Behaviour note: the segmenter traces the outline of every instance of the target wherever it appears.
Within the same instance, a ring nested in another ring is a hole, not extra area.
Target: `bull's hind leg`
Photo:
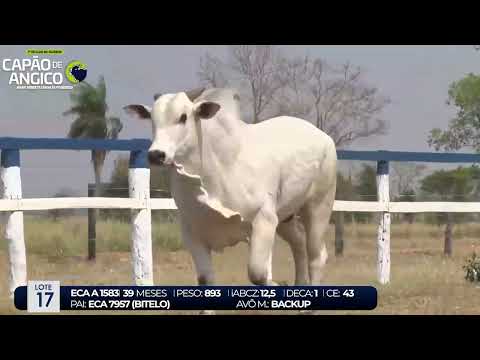
[[[276,229],[278,224],[278,219],[270,203],[265,206],[259,211],[252,223],[252,233],[249,245],[249,256],[248,275],[251,282],[256,285],[266,285],[273,286],[277,284],[271,280],[271,269],[273,246],[275,238]]]
[[[309,201],[302,209],[300,214],[305,227],[308,259],[308,266],[311,285],[320,285],[322,279],[324,267],[328,258],[324,236],[328,226],[333,207],[335,195],[335,187],[333,190],[329,190],[323,198]]]
[[[303,224],[297,220],[294,216],[290,221],[280,223],[277,228],[277,232],[290,246],[294,260],[295,266],[295,285],[309,285],[309,280],[306,244],[306,238]]]
[[[272,250],[269,255],[267,264],[268,266],[268,270],[267,275],[268,281],[273,282],[273,247]]]

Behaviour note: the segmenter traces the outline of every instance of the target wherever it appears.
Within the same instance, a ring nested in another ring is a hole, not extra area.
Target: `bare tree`
[[[312,101],[305,94],[305,86],[311,79],[313,75],[308,56],[303,59],[297,59],[291,60],[283,59],[280,63],[280,68],[278,73],[279,83],[283,85],[275,99],[276,108],[274,116],[286,115],[304,118],[309,116],[312,110]]]
[[[207,53],[200,61],[200,69],[198,73],[199,78],[203,85],[215,87],[222,87],[232,82],[243,92],[251,107],[251,115],[254,123],[258,123],[264,119],[264,115],[271,104],[277,91],[284,85],[279,82],[278,70],[279,71],[280,54],[274,46],[268,45],[236,45],[230,47],[230,60],[227,65],[217,58],[211,56]]]
[[[385,120],[377,117],[390,101],[387,97],[380,96],[377,88],[365,85],[362,81],[362,70],[347,63],[338,68],[334,68],[321,59],[310,59],[306,57],[302,59],[284,60],[282,64],[282,70],[278,72],[282,78],[280,83],[285,84],[279,101],[282,105],[277,109],[287,115],[299,116],[309,120],[332,137],[338,147],[348,145],[358,139],[384,134],[387,128]]]
[[[278,75],[280,58],[280,55],[274,46],[257,45],[257,46],[242,45],[231,47],[231,53],[233,60],[233,68],[240,76],[242,81],[246,83],[251,92],[251,101],[253,112],[253,124],[261,121],[260,117],[272,102],[276,93],[283,85]]]
[[[312,59],[308,57],[291,59],[284,57],[275,46],[236,45],[230,47],[230,58],[227,64],[207,53],[201,60],[198,75],[203,85],[218,87],[234,85],[242,92],[243,98],[248,100],[254,124],[268,117],[283,115],[296,116],[310,121],[333,138],[338,148],[345,146],[359,139],[384,134],[387,129],[386,121],[378,117],[386,105],[390,102],[388,98],[380,95],[377,88],[364,84],[362,79],[363,71],[359,68],[347,63],[339,67],[333,67],[321,59]]]
[[[422,164],[415,164],[395,162],[392,165],[392,180],[393,188],[395,192],[397,197],[403,194],[415,189],[417,186],[416,182],[422,175],[427,168],[427,166]]]
[[[423,164],[417,164],[394,162],[392,165],[392,189],[394,193],[393,195],[394,201],[415,201],[419,179],[427,168],[427,166]],[[414,223],[415,213],[406,213],[404,214],[397,214],[393,217],[398,220],[402,219],[406,220],[410,224]],[[407,232],[411,231],[408,227]]]
[[[204,57],[200,59],[199,71],[197,73],[201,83],[206,86],[217,87],[228,87],[228,81],[225,76],[225,71],[226,65],[221,62],[218,58],[212,56],[207,52]]]

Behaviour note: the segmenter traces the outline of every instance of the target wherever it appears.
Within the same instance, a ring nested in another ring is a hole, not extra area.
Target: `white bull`
[[[308,122],[301,119],[285,116],[276,117],[257,124],[248,124],[242,121],[239,114],[239,96],[231,89],[211,89],[155,96],[153,108],[143,105],[129,105],[124,108],[142,118],[152,120],[153,141],[149,151],[150,164],[167,165],[170,169],[172,195],[179,210],[183,242],[191,253],[195,264],[199,285],[214,285],[211,251],[234,245],[241,241],[249,241],[248,275],[252,283],[258,285],[274,285],[271,274],[272,252],[276,233],[290,244],[295,262],[295,285],[318,285],[322,277],[322,270],[328,257],[323,237],[333,208],[336,186],[336,164],[337,160],[335,144],[329,136]]]

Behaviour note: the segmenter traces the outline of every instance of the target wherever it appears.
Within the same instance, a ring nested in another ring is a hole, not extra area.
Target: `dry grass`
[[[448,259],[443,256],[443,228],[420,224],[392,226],[392,253],[391,284],[383,287],[376,282],[376,227],[372,225],[348,226],[345,234],[346,240],[345,255],[337,259],[333,254],[333,228],[328,229],[327,242],[330,256],[326,270],[325,283],[334,285],[353,284],[373,285],[378,288],[379,295],[378,306],[376,310],[350,313],[371,314],[480,314],[480,287],[465,281],[462,266],[475,248],[478,253],[480,249],[480,224],[457,225],[454,234],[454,255]],[[98,253],[96,262],[89,262],[85,259],[87,242],[86,220],[82,218],[73,218],[54,223],[42,219],[26,218],[25,223],[29,280],[60,280],[63,285],[132,284],[129,248],[130,228],[128,224],[108,221],[99,223],[97,232],[98,242]],[[177,224],[154,224],[154,279],[156,284],[169,285],[190,285],[195,283],[195,274],[189,254],[180,248]],[[219,284],[234,285],[249,284],[246,270],[247,256],[247,247],[243,243],[214,256],[216,274]],[[275,245],[274,278],[278,281],[293,282],[293,262],[287,245],[281,239]],[[7,295],[7,259],[3,240],[0,252],[0,314],[13,314],[24,313],[15,309]],[[328,311],[320,314],[343,314],[348,312]],[[159,312],[143,312],[143,314],[159,314]],[[286,312],[270,312],[267,314],[277,314]],[[238,312],[225,312],[243,314],[248,312]]]

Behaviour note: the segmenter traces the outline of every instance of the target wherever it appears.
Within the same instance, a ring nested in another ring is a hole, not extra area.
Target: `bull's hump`
[[[287,116],[280,116],[274,118],[268,119],[253,126],[258,128],[254,129],[262,131],[264,127],[265,128],[274,131],[284,131],[303,132],[317,136],[323,136],[328,135],[311,123],[309,121],[299,118]]]
[[[263,121],[250,127],[249,136],[252,142],[254,141],[260,146],[269,149],[289,152],[295,149],[302,151],[309,151],[314,149],[321,150],[333,146],[333,141],[327,134],[316,127],[308,121],[293,117],[283,116]]]

